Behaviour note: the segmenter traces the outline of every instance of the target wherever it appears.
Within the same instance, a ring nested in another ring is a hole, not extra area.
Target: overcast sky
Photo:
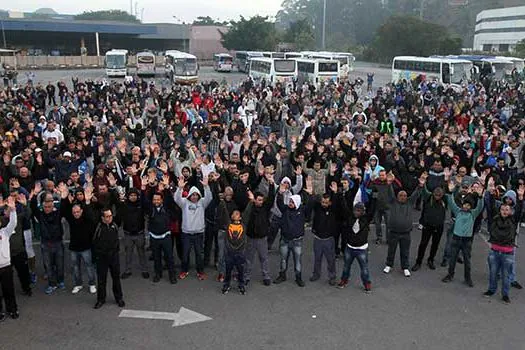
[[[182,21],[187,22],[191,22],[198,16],[210,16],[221,20],[238,19],[240,15],[250,17],[257,14],[274,16],[279,9],[283,0],[139,0],[141,1],[133,0],[133,9],[137,1],[138,14],[139,18],[143,7],[144,9],[143,18],[144,22],[162,22],[175,23],[176,21],[172,16],[177,16]],[[120,9],[130,12],[130,0],[94,0],[82,1],[60,0],[47,1],[37,0],[18,0],[12,3],[11,8],[6,8],[7,2],[2,5],[3,9],[8,10],[27,12],[32,12],[38,8],[47,7],[53,8],[56,12],[64,14],[76,14],[85,11],[89,11],[107,9]]]

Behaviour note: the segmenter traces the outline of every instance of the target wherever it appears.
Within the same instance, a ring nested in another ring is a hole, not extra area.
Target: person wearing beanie
[[[447,200],[449,208],[456,217],[453,228],[450,249],[450,260],[448,266],[448,274],[441,280],[445,283],[451,282],[454,277],[456,261],[460,250],[463,254],[464,260],[464,271],[465,283],[470,287],[474,286],[471,276],[471,256],[473,237],[474,223],[477,217],[483,211],[483,200],[472,197],[468,199],[459,207],[451,194],[447,194]],[[480,198],[483,198],[484,188],[478,185],[475,189]],[[449,192],[453,193],[455,185],[449,182]]]
[[[351,267],[354,260],[357,260],[360,267],[361,275],[361,280],[366,293],[371,292],[371,282],[368,264],[368,236],[370,231],[369,226],[373,218],[373,206],[367,214],[366,212],[365,205],[361,202],[356,203],[352,209],[344,199],[341,201],[343,214],[347,221],[344,227],[343,234],[345,238],[346,245],[344,253],[344,266],[340,282],[339,281],[338,288],[345,288],[349,282]]]
[[[127,194],[121,194],[117,207],[117,213],[122,222],[124,234],[125,264],[124,271],[121,276],[122,279],[128,279],[132,274],[131,268],[134,250],[136,248],[143,279],[149,279],[149,274],[146,259],[145,247],[146,239],[144,234],[145,224],[144,197],[138,189],[133,187],[128,190]]]
[[[305,285],[302,279],[302,266],[301,261],[303,240],[305,229],[306,216],[305,209],[301,206],[302,200],[300,195],[291,195],[289,201],[285,206],[283,195],[287,190],[286,184],[281,184],[279,188],[276,200],[279,209],[282,214],[282,225],[280,245],[280,255],[281,259],[279,276],[274,281],[275,284],[279,284],[287,280],[286,273],[288,266],[288,261],[290,253],[293,255],[295,272],[295,280],[297,285],[301,287]],[[308,176],[306,193],[312,193],[313,189],[313,180]]]

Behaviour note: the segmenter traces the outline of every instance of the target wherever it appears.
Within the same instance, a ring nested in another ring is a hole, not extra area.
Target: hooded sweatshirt
[[[453,230],[453,234],[460,237],[473,237],[473,231],[474,223],[477,217],[481,212],[483,208],[483,200],[477,200],[477,205],[474,209],[468,210],[464,210],[457,205],[452,195],[446,194],[448,205],[456,218],[454,224]]]
[[[369,162],[371,165],[371,160],[376,160],[376,165],[375,167],[370,169],[370,173],[369,174],[372,179],[376,179],[379,175],[379,172],[385,168],[380,165],[379,164],[379,158],[375,155],[371,155],[369,158]]]
[[[303,180],[302,175],[296,175],[296,183],[293,187],[290,178],[285,177],[281,180],[281,184],[288,183],[290,188],[283,193],[283,203],[287,206],[289,202],[290,198],[293,194],[298,194],[302,189],[303,184]],[[271,210],[271,213],[277,217],[282,218],[282,213],[279,209],[277,202],[277,195],[275,201]]]
[[[288,241],[302,238],[304,236],[305,216],[305,210],[301,206],[301,196],[297,195],[293,195],[289,198],[295,203],[295,209],[291,209],[288,204],[284,204],[283,196],[280,192],[277,197],[277,202],[279,209],[283,214],[282,219],[282,226],[281,233],[284,240]]]
[[[13,233],[17,225],[17,216],[16,211],[11,211],[9,215],[9,221],[6,227],[0,229],[0,268],[1,268],[11,265],[10,244],[10,237]]]
[[[182,210],[182,232],[188,234],[197,234],[205,232],[205,211],[212,200],[212,194],[209,186],[204,186],[204,198],[196,187],[191,187],[186,198],[182,198],[182,189],[178,188],[174,195],[174,199],[176,203]],[[196,192],[201,198],[195,203],[191,202],[189,198]]]

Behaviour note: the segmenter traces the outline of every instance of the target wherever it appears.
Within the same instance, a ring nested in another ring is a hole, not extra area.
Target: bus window
[[[450,65],[447,63],[443,63],[442,66],[442,82],[446,84],[449,84],[450,82],[450,73],[451,75],[450,69]]]

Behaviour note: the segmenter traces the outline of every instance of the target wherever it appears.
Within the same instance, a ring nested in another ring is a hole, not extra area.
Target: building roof
[[[15,19],[3,19],[3,26],[5,31],[39,31],[58,32],[81,33],[123,34],[132,35],[137,35],[141,38],[148,39],[189,39],[189,30],[188,25],[163,23],[159,24],[138,24],[125,22],[107,21],[69,20],[32,19],[19,18]]]

